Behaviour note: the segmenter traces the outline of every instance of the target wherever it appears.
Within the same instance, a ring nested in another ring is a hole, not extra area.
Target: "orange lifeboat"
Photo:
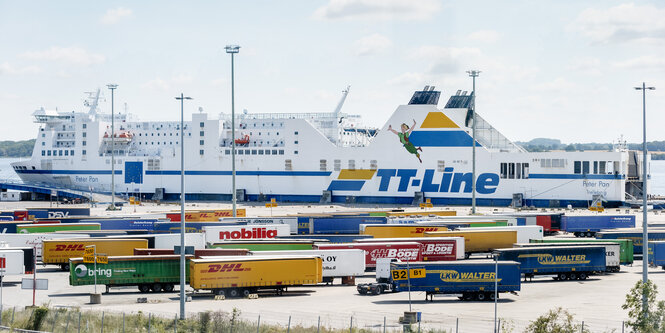
[[[235,144],[238,145],[248,145],[250,141],[250,139],[249,135],[245,135],[241,138],[237,139],[235,139]]]

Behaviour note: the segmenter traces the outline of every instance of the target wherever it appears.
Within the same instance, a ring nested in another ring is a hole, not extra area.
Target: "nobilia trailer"
[[[108,256],[108,264],[97,264],[95,269],[94,263],[84,263],[82,258],[70,258],[70,270],[69,283],[73,286],[94,284],[95,274],[99,285],[106,285],[106,293],[111,287],[120,286],[137,286],[139,291],[144,293],[149,291],[158,292],[162,291],[169,292],[174,291],[174,286],[180,282],[179,260],[181,255],[135,255],[133,256]],[[193,256],[187,256],[190,260]]]
[[[573,246],[562,246],[560,247],[532,247],[500,249],[494,251],[499,254],[498,260],[508,260],[520,262],[520,269],[526,278],[531,278],[536,275],[555,275],[554,280],[574,280],[578,279],[583,280],[596,272],[602,272],[606,271],[605,246],[585,246],[581,247]]]
[[[608,272],[620,272],[620,244],[612,242],[600,242],[592,243],[580,242],[578,243],[522,243],[514,244],[514,247],[525,247],[570,246],[578,246],[582,247],[587,246],[604,246],[606,250],[606,266]]]
[[[280,293],[289,286],[316,284],[322,282],[322,261],[320,257],[314,256],[290,256],[285,258],[265,256],[236,256],[232,257],[222,257],[207,259],[190,259],[190,285],[195,291],[202,290],[211,290],[214,294],[235,297],[242,295],[248,295],[262,289],[272,289]]]
[[[520,264],[513,261],[498,261],[496,268],[494,261],[484,260],[475,260],[459,262],[413,262],[409,263],[403,262],[394,262],[390,264],[391,280],[394,291],[424,291],[431,301],[434,294],[457,294],[460,299],[469,301],[474,300],[494,300],[495,276],[497,282],[497,289],[499,293],[520,291],[521,281]],[[496,276],[495,269],[499,269]]]

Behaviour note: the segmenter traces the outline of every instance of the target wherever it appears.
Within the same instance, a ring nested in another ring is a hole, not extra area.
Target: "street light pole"
[[[643,186],[642,192],[643,200],[643,238],[642,243],[644,249],[648,249],[648,230],[647,215],[648,211],[647,204],[647,152],[646,129],[646,90],[655,90],[655,87],[647,87],[644,81],[641,87],[635,87],[636,90],[641,90],[643,95],[643,159],[642,163],[643,168],[642,172]],[[646,284],[648,280],[648,251],[644,250],[642,260],[643,262],[643,284],[642,307],[643,315],[646,315],[648,307],[647,300],[648,302],[648,296],[646,292]]]
[[[475,99],[476,99],[475,86],[476,77],[482,72],[478,70],[471,70],[466,72],[471,76],[473,80],[472,103],[472,179],[471,183],[472,187],[472,214],[476,214],[476,122]]]
[[[227,45],[225,48],[226,53],[231,54],[231,83],[232,93],[231,97],[232,101],[232,111],[231,115],[232,121],[231,123],[232,127],[232,138],[231,142],[232,146],[232,205],[233,217],[237,217],[236,210],[236,172],[235,163],[236,159],[235,157],[236,153],[235,134],[235,114],[234,107],[235,109],[234,98],[234,55],[239,52],[240,46],[236,45]]]
[[[494,325],[495,329],[494,332],[498,332],[497,321],[497,313],[498,291],[498,254],[494,252],[493,257],[494,255],[495,267],[495,275],[494,280],[495,284],[494,297]]]
[[[111,95],[112,105],[111,109],[112,113],[111,122],[111,177],[111,205],[110,210],[115,210],[115,181],[114,183],[115,168],[114,153],[115,149],[114,140],[114,91],[118,85],[116,84],[108,84],[107,86],[111,91]]]
[[[186,280],[185,271],[185,200],[184,177],[185,173],[184,168],[184,100],[191,100],[191,97],[186,97],[182,94],[178,97],[175,98],[181,102],[180,138],[181,154],[181,191],[180,195],[181,207],[180,244],[180,319],[185,320],[185,278]]]

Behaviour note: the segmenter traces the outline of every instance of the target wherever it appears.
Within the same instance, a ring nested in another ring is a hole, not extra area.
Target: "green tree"
[[[560,307],[548,311],[548,313],[539,317],[530,323],[525,332],[530,333],[588,333],[588,329],[582,329],[581,324],[576,324],[574,321],[574,316]]]
[[[626,324],[636,333],[665,333],[665,301],[657,301],[656,299],[658,292],[657,287],[650,279],[644,284],[639,280],[626,296],[626,300],[622,308],[629,311],[629,319]],[[647,306],[646,311],[643,311],[642,304],[642,297],[645,293],[647,297]]]

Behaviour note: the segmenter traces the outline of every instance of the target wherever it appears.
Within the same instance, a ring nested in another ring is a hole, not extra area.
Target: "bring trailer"
[[[605,246],[563,246],[559,247],[554,246],[550,247],[534,247],[498,249],[494,251],[498,256],[498,260],[505,260],[516,261],[520,263],[520,269],[526,278],[532,278],[536,275],[554,275],[554,280],[584,280],[589,276],[597,272],[606,272]]]
[[[322,282],[322,259],[317,256],[291,256],[283,258],[272,256],[237,256],[235,257],[221,257],[206,259],[193,259],[189,261],[190,277],[190,285],[195,291],[208,290],[217,295],[227,295],[233,297],[242,295],[247,296],[260,290],[275,290],[279,295],[290,286],[317,284]]]
[[[600,239],[578,238],[547,238],[540,240],[531,240],[530,243],[546,243],[550,244],[555,243],[587,243],[591,244],[596,243],[612,242],[620,245],[620,251],[619,256],[620,264],[625,265],[631,265],[634,260],[634,248],[632,240],[624,239]]]
[[[180,279],[180,255],[134,255],[132,256],[109,256],[107,264],[97,264],[95,269],[94,263],[84,263],[82,258],[71,258],[69,262],[70,270],[69,283],[73,286],[94,284],[96,274],[97,284],[106,286],[106,294],[111,287],[126,286],[137,286],[139,291],[143,293],[150,292],[173,292]],[[188,269],[190,265],[186,265],[187,280],[189,276]],[[187,260],[191,260],[193,256],[187,256]]]
[[[216,248],[212,249],[194,249],[194,257],[199,258],[205,256],[226,256],[245,255],[249,255],[250,251],[246,249],[227,249]],[[174,250],[173,248],[169,249],[161,248],[157,249],[145,248],[134,248],[134,255],[171,255],[175,254]]]
[[[33,233],[40,233],[63,232],[74,232],[85,230],[101,230],[101,227],[99,223],[69,223],[65,224],[61,223],[37,223],[33,224],[20,224],[16,226],[17,232],[22,234]]]
[[[457,295],[459,299],[467,301],[476,300],[481,301],[494,300],[495,280],[497,284],[497,293],[503,293],[508,292],[515,293],[520,290],[521,286],[519,263],[512,261],[504,261],[474,260],[472,261],[448,262],[391,262],[390,267],[390,283],[394,292],[407,291],[416,291],[425,292],[426,297],[432,301],[435,294]],[[498,274],[494,275],[497,270]]]
[[[594,243],[580,242],[578,243],[520,243],[514,244],[514,247],[526,247],[569,246],[601,246],[605,247],[606,253],[606,266],[608,272],[620,272],[620,244],[612,242],[596,242]]]
[[[78,258],[83,257],[85,247],[91,245],[95,245],[97,254],[104,254],[108,256],[122,256],[133,255],[134,248],[146,248],[148,245],[148,241],[144,239],[116,239],[91,238],[87,239],[53,240],[43,240],[43,249],[42,262],[45,264],[56,264],[60,265],[62,270],[66,271],[70,271],[69,260],[72,258]]]

